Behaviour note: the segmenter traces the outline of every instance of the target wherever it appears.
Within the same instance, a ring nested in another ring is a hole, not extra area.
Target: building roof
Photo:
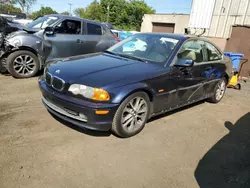
[[[243,25],[239,24],[236,24],[232,26],[235,27],[241,27],[250,28],[250,25],[246,25],[246,24]]]

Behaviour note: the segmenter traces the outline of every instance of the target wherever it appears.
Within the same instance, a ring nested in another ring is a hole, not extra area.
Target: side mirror
[[[173,66],[180,67],[192,67],[194,65],[194,61],[192,59],[188,58],[182,58],[178,60],[177,63]]]
[[[48,35],[53,35],[54,33],[54,28],[52,27],[46,27],[44,33]]]

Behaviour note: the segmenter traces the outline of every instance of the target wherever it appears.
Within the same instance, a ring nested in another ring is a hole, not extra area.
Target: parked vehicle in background
[[[10,34],[4,38],[4,44],[1,50],[1,58],[6,58],[6,67],[8,71],[13,77],[20,78],[26,78],[34,76],[40,70],[44,67],[46,61],[55,58],[60,58],[103,51],[115,44],[117,40],[113,35],[110,30],[100,23],[93,21],[70,16],[58,15],[50,15],[41,17],[29,24],[21,31]]]
[[[111,29],[112,33],[121,40],[123,40],[131,36],[136,33],[139,33],[136,31],[126,31],[115,29]]]
[[[19,23],[18,23],[14,21],[10,20],[12,19],[7,19],[6,17],[2,16],[0,16],[0,31],[1,33],[6,32],[4,33],[8,34],[12,32],[16,31],[23,28],[22,27]]]
[[[3,48],[4,44],[4,40],[5,36],[11,33],[19,30],[23,28],[22,27],[20,24],[13,21],[12,22],[10,18],[9,20],[7,16],[0,16],[0,48],[1,49]],[[0,58],[0,68],[0,73],[6,73],[7,71],[5,67],[6,67],[6,58]],[[0,56],[1,57],[4,52],[1,50],[0,49]],[[12,15],[11,19],[13,17]]]
[[[14,19],[13,21],[22,25],[23,26],[24,26],[34,21],[30,19]]]
[[[111,130],[117,135],[121,137],[130,137],[140,132],[150,117],[205,99],[213,103],[217,103],[223,98],[226,88],[227,83],[231,76],[232,64],[230,59],[224,56],[222,52],[212,43],[202,38],[181,35],[169,34],[145,33],[138,33],[118,43],[103,53],[74,57],[52,62],[45,68],[44,75],[40,77],[39,82],[40,88],[43,95],[42,101],[47,109],[54,115],[78,126],[94,130],[105,131]]]
[[[104,26],[111,30],[114,29],[115,29],[113,25],[110,23],[102,22],[103,25],[106,25]]]

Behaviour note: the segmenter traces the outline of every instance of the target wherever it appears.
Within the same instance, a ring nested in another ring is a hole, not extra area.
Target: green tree
[[[129,5],[128,12],[127,12],[129,16],[129,23],[131,23],[131,26],[137,30],[139,31],[140,29],[141,24],[144,14],[154,14],[155,12],[155,10],[150,7],[146,4],[144,0],[131,0]]]
[[[85,9],[85,11],[84,18],[93,20],[102,21],[101,7],[99,3],[100,2],[94,1]]]
[[[12,0],[0,0],[0,12],[4,13],[13,12],[21,13],[22,12],[21,9],[14,6],[14,1]]]
[[[19,8],[15,7],[12,5],[4,5],[0,7],[0,12],[5,13],[11,12],[22,13],[22,10]]]
[[[85,18],[85,9],[83,8],[76,8],[78,9],[74,9],[73,12],[76,16],[83,18]]]
[[[39,16],[42,16],[50,14],[58,14],[56,11],[49,7],[40,7],[42,8],[38,11],[33,12],[31,16],[32,19],[34,19]]]
[[[98,1],[94,0],[93,2],[84,9],[83,8],[79,8],[74,10],[74,14],[80,17],[99,21],[112,23],[115,26],[121,29],[128,30],[140,30],[140,26],[142,21],[142,18],[144,14],[150,14],[155,13],[155,10],[154,10],[146,4],[144,0],[129,0],[131,1],[125,0],[102,0]]]
[[[65,15],[68,16],[71,14],[67,11],[65,11],[59,14]]]

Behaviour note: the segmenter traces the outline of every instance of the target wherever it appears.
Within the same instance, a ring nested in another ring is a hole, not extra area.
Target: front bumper
[[[113,118],[116,111],[119,105],[120,104],[101,103],[97,103],[74,98],[73,98],[62,93],[56,91],[48,86],[43,80],[39,80],[39,86],[43,96],[42,100],[44,105],[48,111],[63,120],[80,127],[89,129],[94,130],[103,131],[107,131],[111,129]],[[107,110],[110,112],[105,115],[97,115],[95,110]]]

